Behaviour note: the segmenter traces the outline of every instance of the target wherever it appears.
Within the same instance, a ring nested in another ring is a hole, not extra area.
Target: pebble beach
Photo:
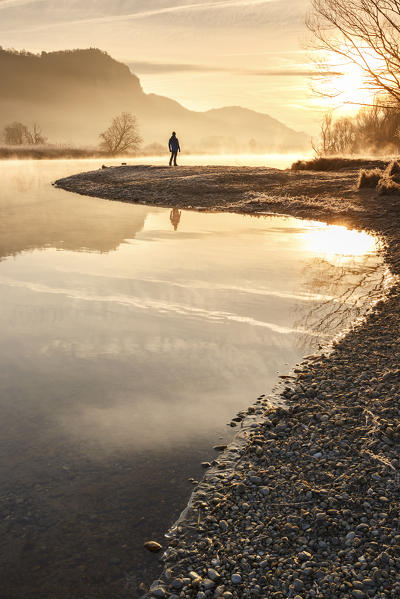
[[[160,578],[144,593],[146,597],[177,599],[191,598],[332,599],[400,598],[400,284],[400,196],[377,196],[375,190],[356,190],[358,164],[336,172],[297,171],[247,167],[129,167],[107,168],[58,180],[55,185],[69,191],[114,200],[184,208],[260,214],[273,212],[341,224],[372,233],[380,237],[391,283],[384,297],[374,305],[366,318],[331,346],[308,358],[282,382],[279,398],[260,395],[244,420],[237,418],[241,440],[221,450],[195,491],[181,521],[170,531],[168,542],[164,544]]]

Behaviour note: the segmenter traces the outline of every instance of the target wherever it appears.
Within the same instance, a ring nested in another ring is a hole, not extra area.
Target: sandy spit
[[[83,194],[121,201],[139,202],[162,206],[248,213],[277,212],[365,229],[381,236],[386,262],[395,281],[386,298],[377,304],[364,322],[338,341],[331,352],[308,359],[281,391],[287,408],[275,407],[262,395],[248,412],[258,412],[262,424],[248,428],[233,467],[227,467],[223,454],[216,459],[215,467],[198,486],[185,519],[179,524],[164,556],[164,572],[147,593],[147,597],[205,599],[209,597],[279,599],[355,599],[400,597],[400,285],[396,278],[400,271],[400,197],[378,197],[375,192],[355,190],[356,168],[333,173],[280,171],[275,169],[244,167],[180,167],[176,169],[143,166],[113,168],[72,176],[55,183],[61,188]]]

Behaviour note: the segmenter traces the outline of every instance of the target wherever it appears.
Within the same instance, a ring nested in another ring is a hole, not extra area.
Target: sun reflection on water
[[[304,238],[304,245],[307,250],[318,254],[328,260],[339,257],[344,259],[348,257],[352,259],[370,254],[376,251],[377,247],[377,243],[376,239],[364,231],[349,230],[345,226],[335,225],[328,225],[322,226],[319,224],[318,228],[311,227],[309,230],[302,234]]]

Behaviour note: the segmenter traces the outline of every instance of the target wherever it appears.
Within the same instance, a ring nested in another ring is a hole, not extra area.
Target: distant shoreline
[[[312,356],[296,369],[281,393],[287,408],[275,407],[262,394],[256,403],[262,423],[249,429],[239,450],[232,447],[216,458],[215,467],[198,485],[183,518],[170,534],[163,572],[146,593],[146,597],[205,599],[212,596],[233,599],[244,597],[354,598],[385,597],[400,595],[399,477],[400,463],[400,285],[396,277],[386,297],[375,305],[366,319],[333,345],[332,351]],[[355,190],[359,162],[334,172],[298,171],[248,167],[116,167],[72,176],[55,182],[58,187],[77,193],[112,200],[199,210],[235,212],[260,216],[269,212],[351,226],[379,235],[387,266],[392,276],[400,276],[400,197],[378,196],[375,190]],[[226,462],[236,450],[234,464]]]
[[[144,159],[162,159],[168,164],[170,154],[167,150],[155,152],[145,151],[133,154],[122,154],[114,155],[97,149],[62,146],[6,146],[0,144],[0,160],[33,160],[90,159],[108,160],[124,162],[131,160]],[[249,152],[242,154],[236,154],[232,152],[217,152],[185,151],[185,157],[204,156],[238,156],[254,157],[269,156],[290,156],[293,160],[297,157],[309,154],[305,152],[290,150],[286,152],[271,149],[269,152]]]

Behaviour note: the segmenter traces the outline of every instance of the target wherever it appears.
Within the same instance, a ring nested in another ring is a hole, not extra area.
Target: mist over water
[[[231,439],[234,431],[226,425],[239,410],[244,410],[262,393],[269,394],[281,374],[287,374],[297,361],[329,340],[365,312],[372,298],[380,296],[385,275],[375,239],[367,234],[288,217],[201,213],[114,202],[76,195],[51,187],[51,182],[65,175],[101,167],[101,161],[0,162],[3,194],[0,200],[0,324],[3,332],[0,348],[1,421],[0,477],[2,488],[0,508],[8,517],[0,522],[1,567],[4,577],[3,591],[10,598],[136,597],[141,580],[149,582],[158,570],[157,560],[142,550],[144,540],[159,539],[184,507],[191,490],[187,477],[201,477],[200,461],[214,459],[212,445]]]

